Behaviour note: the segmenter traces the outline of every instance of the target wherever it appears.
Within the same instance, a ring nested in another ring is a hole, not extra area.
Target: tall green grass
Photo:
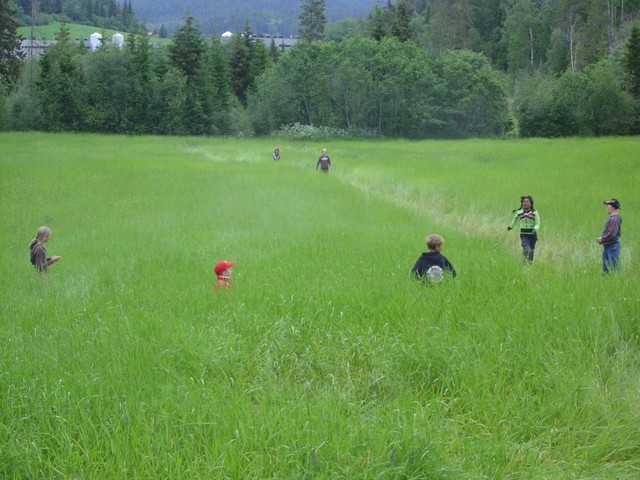
[[[640,472],[640,425],[638,259],[638,138],[611,139],[334,142],[328,145],[282,142],[283,160],[272,162],[273,140],[125,137],[86,135],[0,134],[0,253],[2,260],[0,315],[0,476],[8,478],[385,478],[428,479],[637,478]],[[430,232],[445,236],[445,253],[460,273],[455,280],[429,287],[414,281],[407,275]],[[621,199],[623,222],[622,271],[607,278],[600,273],[600,248],[595,242],[607,214],[601,201],[613,195]],[[521,194],[532,194],[543,221],[536,260],[529,266],[522,265],[517,236],[505,230]],[[53,228],[47,252],[63,256],[46,279],[37,276],[28,262],[28,243],[42,223]],[[214,262],[221,259],[235,260],[233,289],[212,293]],[[313,171],[321,147],[327,147],[335,168],[328,176]]]

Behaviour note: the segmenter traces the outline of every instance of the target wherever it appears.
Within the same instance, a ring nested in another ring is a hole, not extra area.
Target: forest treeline
[[[199,19],[200,26],[205,34],[220,34],[226,31],[241,31],[248,20],[257,34],[266,34],[291,36],[297,33],[298,16],[301,0],[250,0],[246,2],[239,2],[235,0],[217,0],[213,2],[205,2],[198,0],[13,0],[16,8],[16,17],[21,25],[30,25],[33,17],[37,26],[65,20],[69,22],[91,25],[102,28],[129,31],[139,20],[147,24],[150,30],[159,32],[163,26],[170,35],[182,25],[185,16],[192,16]],[[366,15],[376,0],[352,0],[348,2],[333,0],[327,7],[327,17],[331,22],[344,18],[358,18]]]
[[[302,41],[283,52],[274,41],[269,47],[253,37],[250,25],[227,41],[206,37],[195,19],[187,16],[168,46],[151,45],[145,34],[128,34],[124,48],[106,45],[91,53],[74,43],[64,26],[58,35],[58,43],[38,59],[22,59],[12,75],[4,75],[4,93],[0,97],[0,129],[201,135],[266,135],[296,124],[326,127],[350,135],[419,138],[455,138],[517,134],[522,136],[621,135],[640,133],[640,27],[633,21],[640,12],[640,2],[534,2],[527,0],[485,2],[401,1],[374,8],[366,19],[315,25],[315,41]],[[324,6],[322,0],[308,0],[309,5]]]

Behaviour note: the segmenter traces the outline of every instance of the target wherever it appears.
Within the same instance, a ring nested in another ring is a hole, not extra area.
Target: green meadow
[[[0,470],[1,478],[398,479],[631,479],[640,478],[640,243],[640,138],[521,140],[295,142],[279,139],[141,137],[3,132],[0,136]],[[522,194],[532,194],[543,223],[533,265],[522,264],[518,234],[505,230]],[[434,286],[417,283],[408,273],[433,232],[445,237],[444,251],[459,275]],[[599,237],[607,214],[602,200],[619,197],[623,222],[621,270],[611,277],[601,274]],[[41,224],[53,229],[47,253],[62,256],[45,277],[37,275],[29,262],[28,244]],[[234,260],[234,288],[213,292],[215,261]],[[326,147],[334,166],[328,176],[313,170],[322,147]],[[283,151],[280,162],[270,160],[275,145]]]
[[[116,30],[102,28],[94,26],[71,23],[64,24],[69,31],[69,35],[71,39],[88,40],[93,33],[97,32],[102,34],[105,39],[110,39],[114,34],[119,33],[123,34],[126,40],[129,33]],[[54,40],[56,36],[60,31],[63,24],[60,22],[55,22],[45,25],[39,25],[34,27],[34,39]],[[17,34],[27,39],[31,38],[31,26],[22,26],[17,29]],[[158,43],[165,44],[170,42],[170,39],[164,39],[157,36],[152,37],[152,43]]]
[[[96,32],[106,35],[110,38],[114,33],[123,33],[116,30],[106,29],[102,29],[99,27],[70,23],[65,23],[65,25],[69,31],[69,36],[73,39],[89,39],[90,35]],[[54,22],[47,25],[39,25],[34,27],[34,37],[37,39],[53,40],[60,31],[63,24],[60,22]],[[31,37],[31,26],[18,27],[17,33],[27,39]]]

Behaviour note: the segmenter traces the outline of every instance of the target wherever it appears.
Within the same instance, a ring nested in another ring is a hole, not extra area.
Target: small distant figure
[[[281,156],[280,151],[280,150],[277,146],[274,150],[272,157],[274,161],[275,161],[279,160]]]
[[[214,271],[216,275],[216,282],[213,287],[215,291],[220,288],[229,287],[233,286],[232,277],[232,268],[235,262],[231,261],[219,261],[214,267]]]
[[[322,149],[321,154],[317,162],[316,167],[316,171],[320,166],[321,171],[325,173],[328,173],[330,168],[331,168],[331,162],[330,158],[327,154],[327,150],[326,149]]]
[[[443,247],[444,241],[442,237],[438,235],[429,235],[426,240],[426,244],[428,248],[428,252],[423,252],[421,256],[416,261],[411,271],[412,275],[420,279],[427,279],[436,282],[441,282],[444,278],[444,274],[449,274],[455,277],[456,273],[455,269],[448,259],[440,253]]]
[[[58,262],[61,258],[61,256],[57,256],[47,257],[46,250],[44,244],[49,240],[51,233],[51,229],[45,226],[41,226],[37,231],[35,238],[31,242],[29,246],[30,252],[30,260],[32,264],[38,272],[48,275],[48,267],[54,263]]]
[[[510,231],[515,227],[516,223],[519,223],[519,231],[524,260],[530,263],[534,260],[534,252],[538,238],[537,233],[540,227],[540,217],[538,212],[534,207],[534,202],[532,196],[526,195],[520,197],[521,203],[520,209],[513,210],[514,216],[507,230]]]
[[[602,259],[602,267],[605,274],[615,271],[619,268],[620,242],[622,218],[617,212],[621,207],[620,203],[616,198],[612,198],[602,203],[607,206],[607,211],[609,215],[604,225],[604,228],[601,236],[596,238],[596,242],[603,246]]]

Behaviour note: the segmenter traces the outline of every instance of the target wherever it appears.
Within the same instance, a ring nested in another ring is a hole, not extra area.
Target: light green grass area
[[[103,38],[110,39],[114,34],[119,33],[123,34],[126,40],[130,33],[121,31],[101,28],[100,27],[71,23],[65,24],[69,31],[70,38],[73,40],[88,40],[92,34],[96,32],[102,34]],[[34,38],[40,40],[54,40],[56,36],[60,31],[62,24],[61,22],[54,22],[47,25],[39,25],[34,27]],[[22,26],[17,29],[17,34],[27,39],[31,38],[32,26]],[[164,39],[157,36],[153,36],[150,43],[169,43],[171,39]]]
[[[83,39],[88,40],[91,34],[97,32],[107,36],[110,38],[114,33],[125,33],[119,31],[107,29],[102,29],[98,27],[71,23],[66,23],[71,39]],[[53,40],[60,30],[62,25],[60,22],[56,22],[46,25],[34,26],[34,37],[37,39]],[[18,27],[17,33],[25,38],[31,38],[31,27],[29,26]]]
[[[640,475],[640,307],[638,282],[640,138],[533,140],[404,141],[300,143],[269,139],[227,139],[0,133],[0,274],[0,478],[463,479],[637,479]],[[623,203],[622,269],[608,278],[601,274],[599,236],[607,213],[601,202],[613,195]],[[444,253],[456,267],[459,276],[436,285],[422,285],[408,274],[431,232],[445,236]],[[534,264],[522,264],[517,234],[505,230],[522,194],[533,195],[543,223]],[[28,260],[28,244],[41,224],[53,229],[47,253],[63,257],[44,278],[35,274]],[[215,261],[235,260],[233,289],[212,292]],[[313,170],[321,148],[326,147],[335,167],[328,176]],[[282,161],[270,160],[274,146],[281,147]]]

